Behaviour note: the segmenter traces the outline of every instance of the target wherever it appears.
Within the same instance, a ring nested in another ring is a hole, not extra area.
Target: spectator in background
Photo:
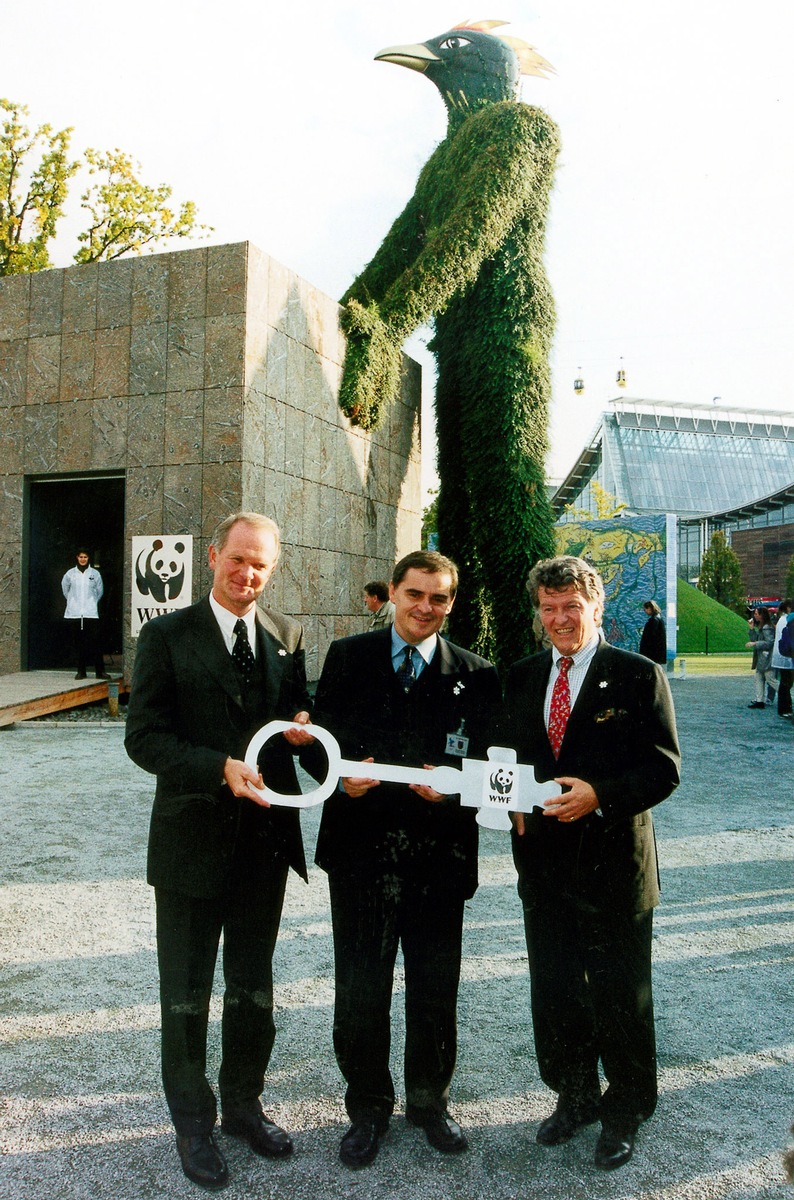
[[[759,605],[753,611],[749,624],[749,639],[745,647],[753,649],[752,668],[755,673],[755,699],[747,707],[761,710],[765,706],[764,695],[766,686],[774,687],[774,673],[770,664],[775,641],[775,632],[768,609]]]
[[[371,581],[364,586],[364,601],[372,616],[368,626],[369,631],[384,628],[393,623],[395,610],[394,605],[389,598],[389,588],[387,583],[383,581]]]
[[[643,605],[643,609],[648,617],[641,635],[639,647],[639,653],[659,664],[666,665],[667,659],[667,643],[665,626],[659,606],[652,600],[647,600]]]
[[[794,676],[794,659],[783,654],[780,647],[780,639],[787,624],[792,618],[793,600],[787,599],[782,601],[778,609],[778,616],[774,636],[774,646],[771,658],[771,667],[778,672],[777,712],[780,717],[790,717],[792,713],[791,689]]]
[[[98,570],[89,565],[90,559],[88,550],[84,547],[79,547],[76,553],[76,565],[66,572],[62,579],[62,591],[66,601],[64,617],[71,629],[77,663],[76,680],[85,680],[90,659],[97,679],[108,679],[104,664],[100,641],[100,626],[98,606],[104,591],[102,578]]]

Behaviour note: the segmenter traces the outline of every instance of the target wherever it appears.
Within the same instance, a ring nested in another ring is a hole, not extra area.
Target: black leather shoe
[[[593,1123],[599,1118],[596,1109],[578,1109],[558,1104],[553,1113],[541,1123],[536,1134],[536,1140],[540,1145],[553,1146],[565,1143],[570,1140],[583,1128]]]
[[[282,1158],[291,1155],[295,1149],[290,1135],[259,1111],[251,1112],[224,1113],[222,1120],[222,1128],[225,1134],[245,1139],[256,1153],[267,1157]]]
[[[184,1136],[176,1134],[176,1144],[184,1173],[193,1182],[207,1189],[220,1189],[226,1186],[230,1180],[226,1161],[217,1146],[213,1135]]]
[[[353,1123],[342,1139],[340,1145],[339,1156],[342,1162],[347,1166],[354,1169],[364,1167],[372,1163],[377,1155],[381,1143],[385,1135],[385,1128],[373,1120],[364,1120]]]
[[[468,1149],[468,1142],[460,1127],[447,1113],[434,1110],[408,1107],[406,1111],[406,1117],[409,1123],[423,1129],[431,1146],[443,1153],[456,1153]]]
[[[605,1170],[611,1170],[619,1167],[628,1161],[632,1156],[636,1134],[636,1126],[615,1125],[604,1123],[596,1145],[594,1160],[596,1166]]]
[[[746,706],[750,709],[764,709],[765,707],[764,702],[751,702]]]

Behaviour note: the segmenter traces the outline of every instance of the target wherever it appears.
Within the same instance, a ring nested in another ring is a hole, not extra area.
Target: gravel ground
[[[331,1046],[332,953],[325,877],[313,869],[309,886],[291,880],[276,962],[278,1036],[268,1083],[267,1108],[296,1135],[297,1154],[282,1164],[257,1159],[243,1143],[219,1135],[233,1174],[228,1200],[323,1200],[343,1197],[400,1200],[713,1200],[780,1200],[794,1194],[784,1181],[780,1160],[794,1112],[794,1034],[792,1030],[794,903],[794,820],[791,774],[794,728],[771,711],[747,710],[752,684],[747,677],[673,680],[684,754],[684,783],[656,813],[664,892],[655,923],[655,976],[661,1091],[658,1113],[640,1132],[633,1160],[618,1172],[603,1175],[591,1165],[597,1125],[558,1149],[540,1148],[533,1134],[553,1102],[539,1079],[532,1051],[525,946],[507,837],[490,831],[482,835],[481,888],[468,906],[460,1003],[461,1044],[451,1108],[470,1134],[470,1152],[445,1160],[398,1113],[374,1166],[352,1174],[337,1161],[338,1142],[346,1124]],[[0,793],[3,809],[0,875],[0,1194],[6,1200],[98,1200],[177,1200],[202,1194],[181,1175],[159,1083],[157,985],[151,893],[142,880],[152,781],[129,762],[123,751],[123,722],[32,722],[0,732]],[[395,1008],[395,1079],[399,1079],[402,1032],[398,981]],[[319,812],[304,816],[307,847],[313,848]],[[209,1072],[217,1074],[217,1024],[212,1024]]]

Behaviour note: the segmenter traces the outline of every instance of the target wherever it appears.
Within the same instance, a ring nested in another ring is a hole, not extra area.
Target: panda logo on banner
[[[190,605],[192,601],[192,561],[193,537],[188,535],[174,536],[161,535],[152,537],[133,537],[132,542],[133,570],[131,634],[136,637],[143,625],[153,618]]]

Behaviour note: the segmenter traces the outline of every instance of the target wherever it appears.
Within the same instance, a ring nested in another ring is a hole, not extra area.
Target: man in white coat
[[[88,661],[92,661],[97,679],[107,679],[100,643],[98,604],[103,594],[103,582],[99,571],[89,565],[89,552],[81,546],[76,553],[76,565],[64,574],[61,587],[66,601],[65,619],[71,627],[77,662],[76,679],[86,679]]]

